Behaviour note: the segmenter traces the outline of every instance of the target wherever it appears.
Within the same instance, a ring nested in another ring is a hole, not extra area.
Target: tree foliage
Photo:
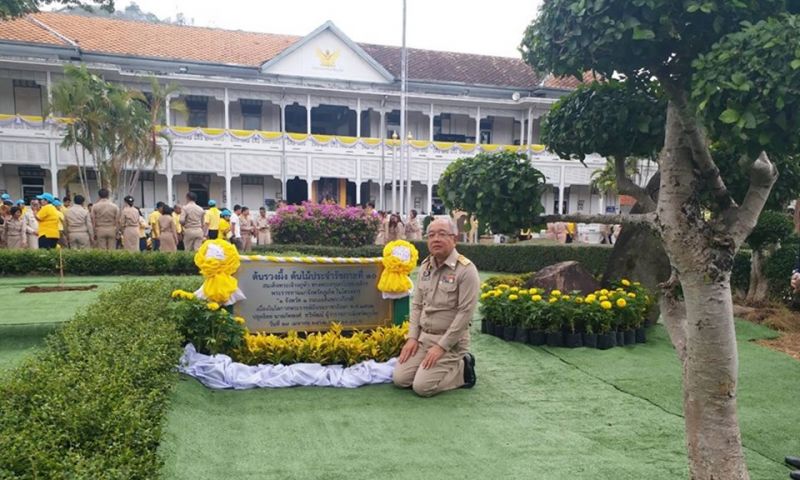
[[[525,155],[509,152],[481,153],[473,157],[461,158],[449,165],[440,179],[438,186],[439,195],[449,209],[458,209],[477,216],[481,222],[489,225],[492,232],[510,234],[534,224],[543,210],[540,199],[544,189],[545,176],[532,166]]]
[[[92,0],[88,1],[78,0],[2,0],[0,3],[0,19],[5,20],[20,17],[30,13],[38,12],[41,7],[57,4],[74,7],[79,7],[87,10],[91,10],[95,7],[110,12],[114,12],[114,0]]]
[[[607,157],[624,157],[654,158],[663,145],[666,110],[666,102],[656,86],[651,84],[635,88],[632,83],[613,80],[605,82],[594,82],[583,86],[558,100],[542,122],[542,141],[548,148],[562,158],[584,160],[587,155],[594,153]]]
[[[790,237],[794,229],[794,225],[791,218],[788,214],[778,211],[764,210],[759,217],[758,222],[748,238],[747,242],[753,250],[761,250],[768,246],[777,244],[782,241]]]

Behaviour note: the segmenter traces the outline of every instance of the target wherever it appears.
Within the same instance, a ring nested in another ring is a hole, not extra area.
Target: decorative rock
[[[579,262],[573,261],[567,261],[548,266],[540,270],[530,279],[526,282],[525,287],[529,288],[533,287],[542,288],[548,291],[555,289],[559,290],[565,293],[576,290],[587,293],[600,289],[600,285],[588,271],[581,266]]]

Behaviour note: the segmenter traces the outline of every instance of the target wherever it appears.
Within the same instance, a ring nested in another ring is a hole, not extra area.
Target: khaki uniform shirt
[[[93,232],[90,215],[87,209],[79,205],[74,205],[68,208],[65,216],[67,233],[71,234],[78,233],[83,233],[92,234]]]
[[[469,326],[476,308],[480,290],[480,281],[477,269],[473,263],[454,249],[442,265],[437,266],[434,258],[430,256],[423,261],[418,274],[418,280],[413,296],[410,315],[409,338],[418,339],[421,332],[433,335],[442,335],[437,343],[446,351],[452,350],[463,339],[469,339]]]
[[[92,207],[91,216],[91,220],[94,227],[111,227],[116,228],[118,224],[120,212],[117,205],[106,199],[101,199]]]
[[[182,208],[181,219],[180,221],[184,228],[185,229],[197,229],[202,228],[205,213],[203,209],[194,202],[189,202]]]

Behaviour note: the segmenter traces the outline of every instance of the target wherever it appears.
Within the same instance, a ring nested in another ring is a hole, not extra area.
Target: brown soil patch
[[[795,312],[783,306],[766,306],[755,308],[736,305],[734,309],[735,315],[746,320],[759,324],[763,324],[780,332],[780,337],[769,340],[760,340],[755,343],[787,354],[800,361],[800,312]]]
[[[76,291],[87,291],[96,289],[98,285],[90,285],[86,286],[44,286],[46,287],[38,286],[32,286],[26,287],[20,291],[22,293],[46,293],[53,292]]]

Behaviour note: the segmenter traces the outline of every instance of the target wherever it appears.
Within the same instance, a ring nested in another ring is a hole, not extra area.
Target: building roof
[[[178,60],[225,65],[233,65],[256,68],[273,58],[303,37],[295,36],[126,20],[50,12],[40,12],[24,18],[0,22],[0,40],[31,44],[74,47],[69,41],[74,42],[84,52],[170,60]],[[540,76],[520,59],[418,49],[409,49],[409,80],[534,89],[541,83]],[[400,47],[358,44],[371,56],[395,76],[400,76]]]
[[[546,75],[541,85],[548,88],[567,90],[573,90],[584,83],[592,83],[595,79],[594,72],[589,71],[584,72],[582,80],[579,80],[573,76],[557,77],[551,74]]]

